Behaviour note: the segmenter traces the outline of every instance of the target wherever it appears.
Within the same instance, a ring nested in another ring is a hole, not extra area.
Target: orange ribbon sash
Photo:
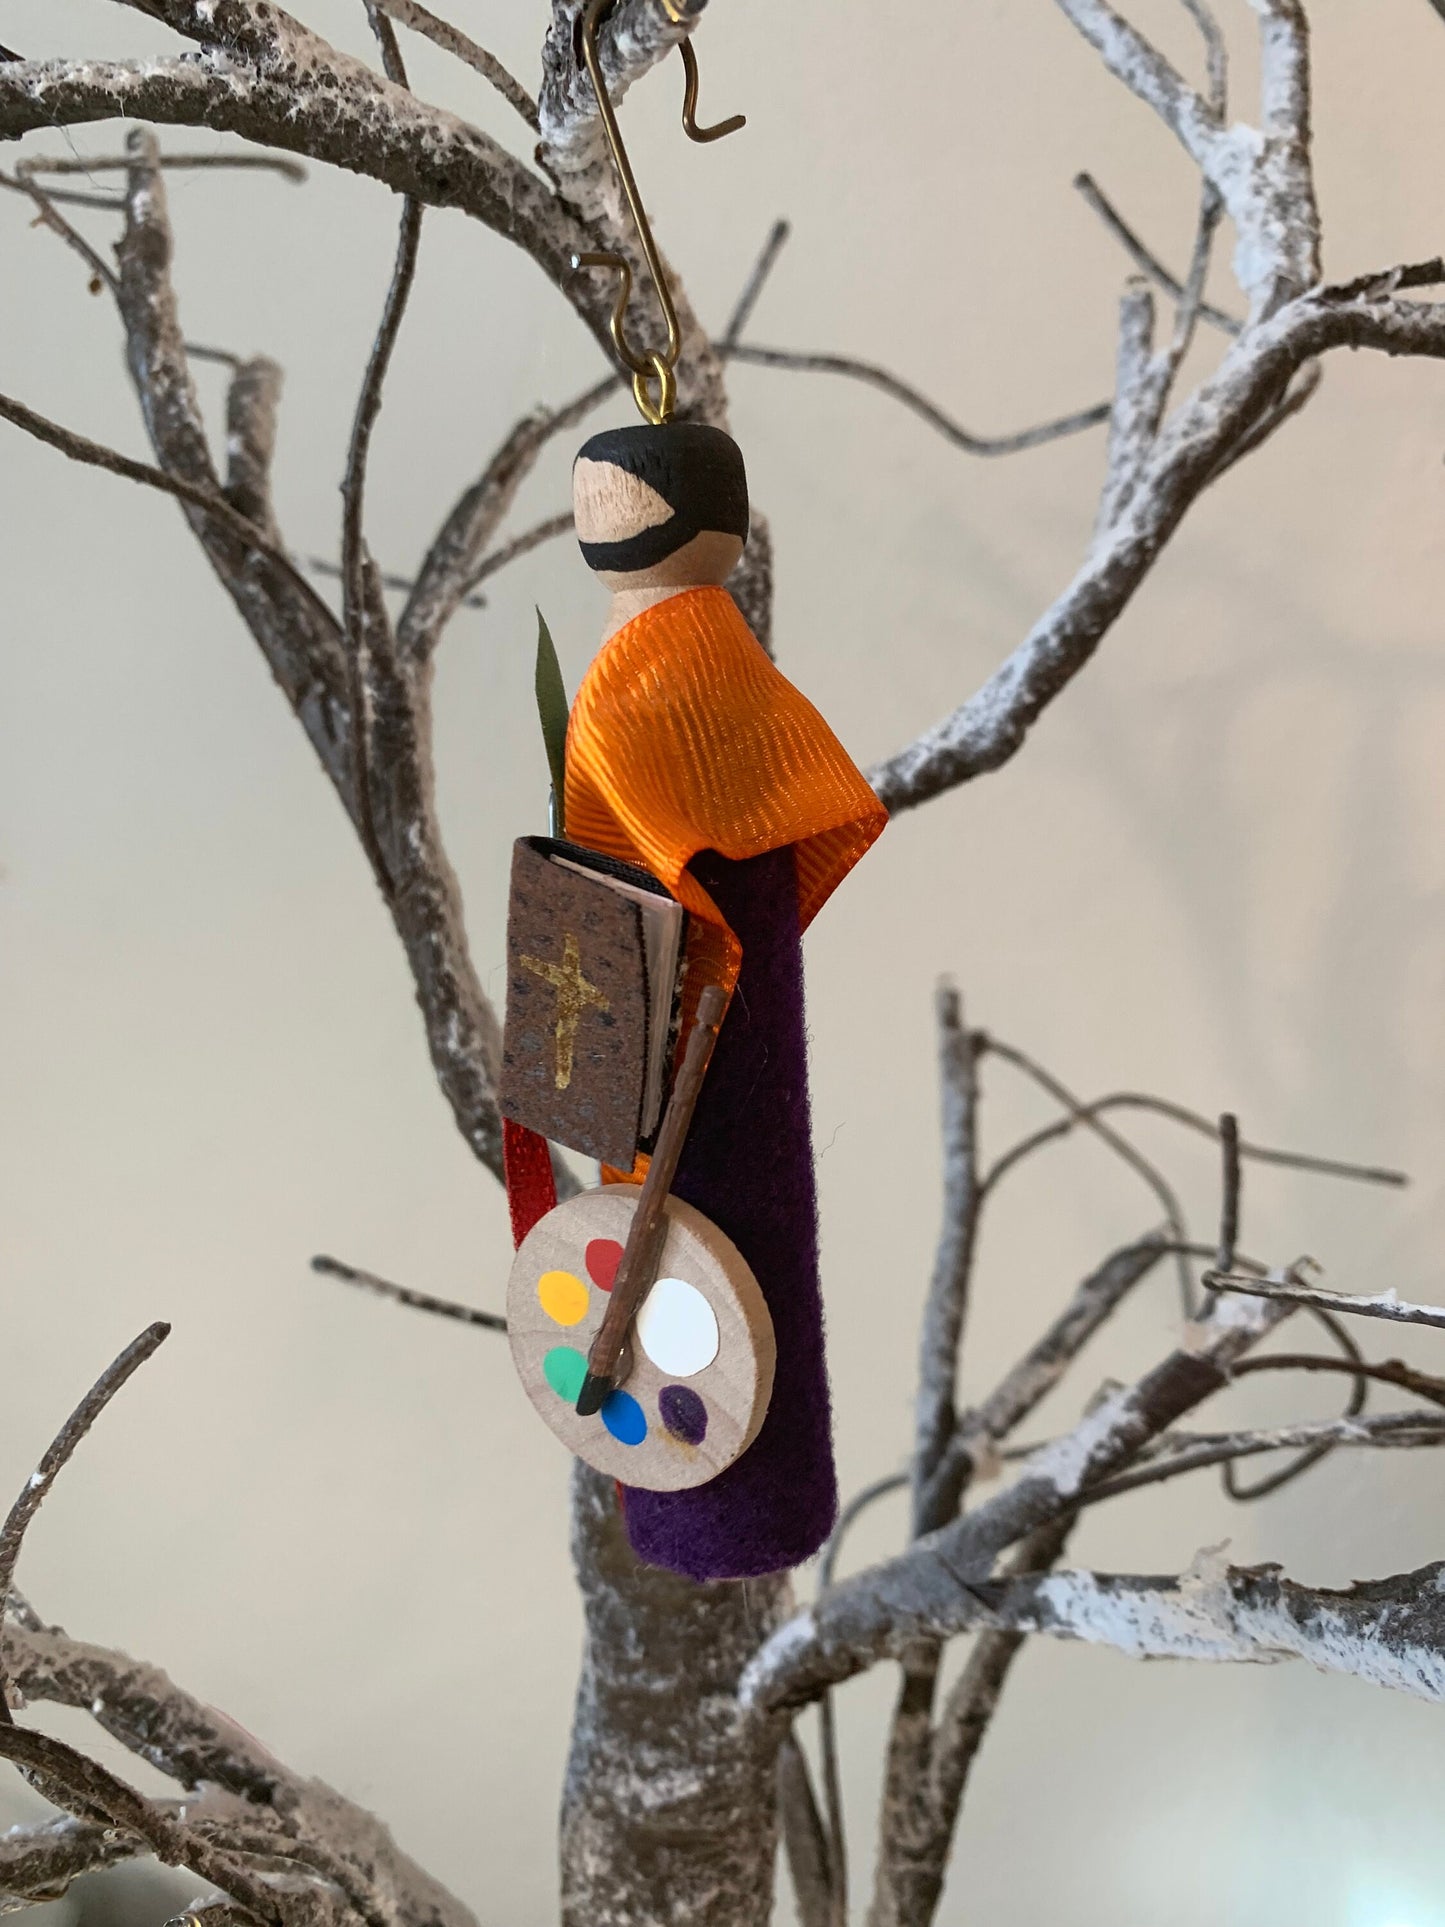
[[[797,867],[800,925],[804,928],[883,829],[888,814],[819,712],[767,658],[725,588],[705,587],[684,591],[646,610],[608,640],[590,666],[572,708],[566,748],[566,834],[581,845],[644,866],[666,884],[694,918],[689,943],[689,1004],[708,979],[733,989],[742,955],[736,937],[686,865],[706,848],[736,861],[792,844]]]

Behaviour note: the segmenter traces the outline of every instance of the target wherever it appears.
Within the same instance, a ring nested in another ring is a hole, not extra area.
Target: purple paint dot
[[[705,1439],[708,1426],[708,1412],[703,1400],[692,1388],[680,1385],[668,1385],[659,1394],[659,1410],[665,1430],[689,1446],[699,1446]]]

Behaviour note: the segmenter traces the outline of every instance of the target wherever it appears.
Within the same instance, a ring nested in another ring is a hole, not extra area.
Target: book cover
[[[500,1105],[505,1116],[571,1149],[624,1169],[632,1166],[656,1098],[648,1083],[659,1061],[676,981],[649,982],[648,895],[656,895],[660,909],[680,915],[672,897],[645,873],[550,838],[522,838],[514,846],[507,938],[508,972]]]

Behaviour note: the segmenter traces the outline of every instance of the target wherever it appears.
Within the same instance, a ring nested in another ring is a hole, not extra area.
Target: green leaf
[[[569,707],[555,646],[546,621],[538,607],[538,638],[535,680],[536,700],[550,772],[555,806],[555,834],[562,835],[565,831],[565,748]]]

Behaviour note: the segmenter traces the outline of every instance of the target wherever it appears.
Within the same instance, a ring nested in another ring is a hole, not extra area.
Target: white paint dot
[[[684,1378],[696,1375],[713,1362],[719,1350],[719,1328],[714,1310],[699,1290],[680,1278],[666,1277],[655,1282],[638,1315],[635,1332],[644,1351],[658,1369],[671,1377]]]

